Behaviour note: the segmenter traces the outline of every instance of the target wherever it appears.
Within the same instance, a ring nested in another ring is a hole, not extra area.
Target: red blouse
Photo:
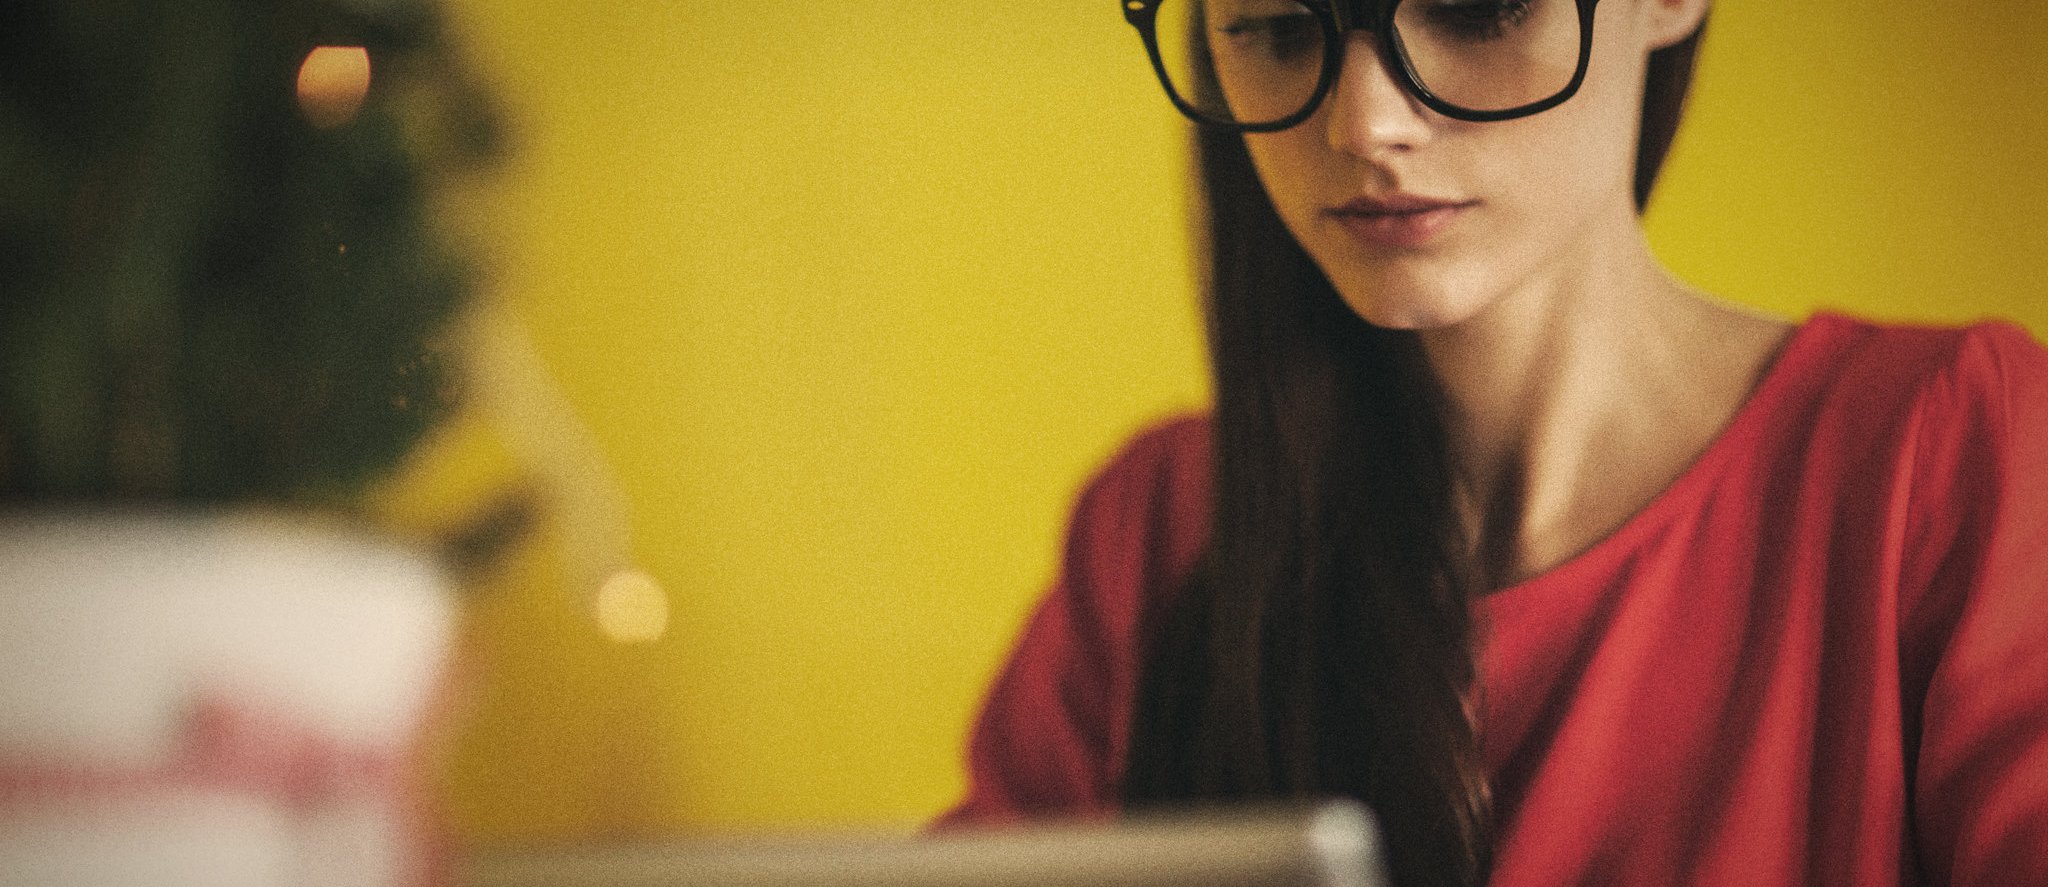
[[[1883,327],[1824,313],[1802,326],[1732,424],[1672,486],[1610,537],[1555,570],[1477,600],[1484,702],[1481,731],[1496,794],[1499,836],[1492,884],[2048,885],[2048,353],[2017,329],[1996,324],[1956,330]],[[1140,435],[1080,496],[1060,573],[991,691],[970,743],[970,792],[945,823],[1115,812],[1143,637],[1206,540],[1209,479],[1208,422],[1183,418]]]

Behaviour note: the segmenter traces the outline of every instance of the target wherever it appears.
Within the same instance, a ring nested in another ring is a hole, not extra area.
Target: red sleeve
[[[1208,460],[1206,421],[1186,419],[1157,427],[1134,440],[1083,490],[1069,525],[1061,568],[1051,592],[1041,601],[987,697],[968,746],[968,794],[937,825],[1008,822],[1031,817],[1102,817],[1117,810],[1128,724],[1141,656],[1141,624],[1185,573],[1204,540],[1207,517]]]
[[[1917,458],[1914,510],[1933,555],[1923,566],[1903,565],[1927,578],[1923,618],[1933,620],[1934,654],[1922,703],[1914,788],[1914,826],[1922,870],[1930,883],[1972,887],[2048,883],[2048,353],[2015,328],[1980,327],[1967,335],[1952,374],[1930,391]]]

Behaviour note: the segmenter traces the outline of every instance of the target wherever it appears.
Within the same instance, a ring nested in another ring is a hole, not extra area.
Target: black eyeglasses
[[[1365,28],[1377,36],[1381,54],[1404,87],[1426,106],[1453,119],[1496,122],[1531,115],[1567,101],[1581,86],[1589,64],[1596,0],[1138,0],[1123,0],[1125,19],[1140,32],[1154,68],[1174,105],[1194,121],[1247,132],[1271,132],[1290,128],[1312,115],[1341,73],[1346,31]]]

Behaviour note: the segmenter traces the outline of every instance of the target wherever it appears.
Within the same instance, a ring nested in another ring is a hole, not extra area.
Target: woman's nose
[[[1427,109],[1396,80],[1397,76],[1382,57],[1377,38],[1369,31],[1355,30],[1348,34],[1343,67],[1330,95],[1326,97],[1326,134],[1331,148],[1368,160],[1411,151],[1427,143],[1433,132]]]

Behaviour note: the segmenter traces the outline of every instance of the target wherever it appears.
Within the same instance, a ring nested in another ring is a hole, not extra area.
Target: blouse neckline
[[[1545,591],[1599,585],[1585,580],[1610,571],[1676,520],[1695,509],[1730,463],[1741,457],[1777,421],[1776,416],[1812,376],[1814,365],[1825,360],[1840,332],[1855,323],[1848,317],[1828,312],[1815,313],[1790,334],[1751,393],[1696,459],[1671,483],[1611,533],[1565,561],[1541,573],[1482,595],[1477,602],[1491,609],[1519,599],[1548,597]]]

